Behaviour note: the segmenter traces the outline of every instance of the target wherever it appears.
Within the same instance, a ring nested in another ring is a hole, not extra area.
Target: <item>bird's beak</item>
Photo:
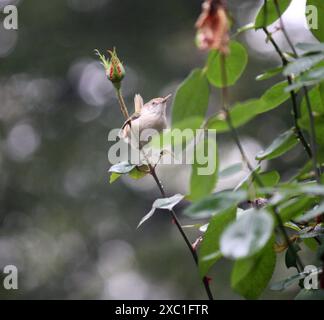
[[[163,98],[163,102],[165,102],[173,95],[171,94],[167,95],[167,96]]]

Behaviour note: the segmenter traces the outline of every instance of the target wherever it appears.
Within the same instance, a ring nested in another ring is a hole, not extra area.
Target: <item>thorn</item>
[[[202,235],[201,237],[200,235],[194,242],[193,244],[192,242],[192,247],[194,251],[196,251],[198,246],[203,239]]]
[[[213,280],[211,277],[208,276],[205,277],[209,285]]]

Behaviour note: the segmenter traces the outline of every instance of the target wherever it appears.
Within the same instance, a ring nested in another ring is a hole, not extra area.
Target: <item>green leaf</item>
[[[261,27],[266,27],[273,23],[279,19],[275,4],[273,0],[267,0],[265,4],[259,10],[255,21],[255,25],[256,29],[263,28]],[[279,7],[280,9],[280,13],[283,14],[286,10],[290,4],[292,0],[278,0]]]
[[[245,47],[241,44],[235,41],[231,41],[229,45],[230,52],[226,59],[226,66],[227,86],[231,86],[235,84],[242,74],[247,64],[248,60],[248,56]],[[221,58],[219,51],[211,50],[208,58],[207,65],[207,77],[210,83],[215,86],[219,88],[223,87],[222,77]]]
[[[155,212],[156,209],[165,209],[171,211],[175,205],[179,203],[184,197],[184,196],[180,194],[177,194],[173,196],[168,198],[162,198],[155,200],[149,213],[144,216],[139,223],[137,227],[138,228],[146,221],[150,218],[152,217]]]
[[[310,30],[313,34],[320,42],[324,42],[324,21],[321,17],[323,16],[324,10],[324,4],[322,0],[307,0],[307,5],[306,7],[310,8],[312,8],[307,6],[314,6],[316,8],[317,12],[311,12],[313,11],[307,12],[306,10],[306,19],[307,17],[311,18],[312,17],[312,13],[316,15],[316,18],[318,23],[317,28],[313,28],[315,27],[311,24],[314,23],[314,19],[310,21],[311,23],[308,20]]]
[[[313,208],[305,213],[305,214],[301,216],[296,219],[297,222],[305,221],[309,221],[314,219],[320,215],[324,214],[324,202],[322,202],[314,208]]]
[[[266,172],[258,173],[258,176],[261,183],[264,188],[270,188],[275,186],[278,185],[278,184],[280,180],[280,176],[278,172],[274,170]],[[254,189],[256,193],[256,197],[260,197],[264,196],[264,194],[259,186],[259,183],[255,180],[257,179],[253,179],[253,183]],[[249,185],[250,187],[251,183],[249,180],[245,180],[243,184],[242,182],[239,188],[246,190],[249,190]]]
[[[133,170],[129,172],[129,175],[132,179],[137,180],[141,179],[142,178],[147,175],[148,166],[144,166],[138,167],[136,166]]]
[[[317,268],[317,270],[310,271],[298,273],[291,276],[283,280],[276,282],[275,283],[271,285],[270,289],[274,291],[282,291],[286,289],[292,285],[303,279],[307,276],[313,273],[318,273],[322,271],[322,268]]]
[[[312,164],[311,160],[307,161],[303,167],[299,169],[298,170],[294,176],[289,180],[294,182],[299,181],[304,181],[308,178],[309,178],[313,167]]]
[[[301,239],[307,238],[311,238],[320,237],[324,235],[324,227],[323,227],[319,224],[314,227],[310,226],[305,228],[299,232],[299,235]]]
[[[283,133],[272,142],[270,146],[263,151],[258,153],[256,156],[257,161],[258,160],[269,160],[274,159],[282,155],[293,148],[294,146],[298,144],[298,139],[297,141],[296,136],[293,128]]]
[[[296,198],[295,198],[285,201],[283,204],[278,207],[279,213],[283,221],[284,222],[288,221],[297,217],[304,213],[305,211],[309,209],[312,204],[316,201],[314,198],[307,196],[301,196]]]
[[[282,291],[286,289],[292,285],[296,283],[307,276],[307,273],[303,273],[305,272],[301,273],[290,276],[287,278],[283,280],[276,282],[271,285],[270,289],[274,291]]]
[[[295,267],[298,270],[296,258],[296,253],[301,250],[300,246],[296,243],[293,243],[292,245],[292,249],[288,248],[285,255],[285,264],[288,269],[291,267]]]
[[[286,289],[297,282],[303,279],[312,273],[313,274],[320,273],[322,270],[322,268],[318,268],[317,270],[310,272],[311,271],[305,272],[303,272],[295,274],[283,280],[276,282],[273,284],[272,284],[270,289],[276,291],[282,291]]]
[[[172,210],[174,206],[180,202],[184,197],[184,196],[180,194],[177,194],[173,196],[168,198],[161,198],[154,201],[153,206],[156,209],[163,209]]]
[[[322,83],[324,80],[324,63],[320,63],[317,67],[317,68],[307,71],[297,78],[297,80],[292,84],[286,87],[285,91],[287,92],[300,89],[301,87],[306,86],[313,86]]]
[[[324,113],[324,101],[322,98],[322,92],[323,90],[324,92],[324,88],[323,87],[321,91],[321,86],[317,86],[310,90],[309,92],[309,96],[312,106],[312,108],[313,112],[320,113]],[[303,98],[301,108],[302,117],[308,119],[307,109],[306,104],[306,100],[304,96]],[[303,125],[303,122],[301,122],[301,125]],[[307,128],[304,125],[303,128]]]
[[[252,170],[254,171],[249,171],[246,176],[245,175],[241,181],[239,181],[239,182],[234,189],[234,191],[236,191],[240,189],[246,189],[247,191],[250,182],[252,181],[255,174],[259,174],[261,166],[259,164],[257,167]]]
[[[324,52],[324,43],[298,43],[297,45],[296,43],[296,48],[300,49],[301,50],[305,52],[303,53],[313,53]]]
[[[210,221],[206,232],[200,245],[199,254],[199,269],[201,277],[205,276],[208,271],[215,262],[222,256],[219,253],[219,241],[221,234],[228,224],[235,219],[236,213],[236,208],[234,205],[233,207],[226,209],[223,211],[218,212],[218,214],[212,217]]]
[[[261,98],[265,103],[265,108],[261,109],[261,107],[258,111],[258,114],[266,112],[275,108],[279,106],[290,98],[290,93],[287,93],[285,90],[287,86],[287,81],[283,81],[276,84],[266,91]]]
[[[241,171],[243,167],[242,164],[243,163],[236,163],[222,170],[219,174],[219,178],[225,178],[229,176],[231,176]]]
[[[239,35],[239,34],[244,32],[255,28],[255,25],[252,23],[248,23],[250,24],[247,24],[237,29],[236,34],[235,32],[235,36]],[[234,36],[233,37],[234,39]]]
[[[209,95],[209,87],[207,79],[204,73],[201,69],[194,69],[188,77],[179,87],[176,94],[172,109],[172,128],[178,127],[177,125],[183,121],[188,118],[199,118],[204,119],[208,107]],[[195,127],[190,129],[197,129],[197,125],[195,122]],[[201,124],[200,122],[198,129]]]
[[[283,71],[283,66],[278,66],[280,67],[273,68],[266,71],[264,73],[257,76],[256,79],[258,81],[266,80],[271,78],[279,74]]]
[[[216,185],[218,178],[218,153],[216,141],[213,139],[204,139],[198,143],[195,148],[194,161],[192,168],[192,172],[190,182],[190,194],[187,198],[193,201],[199,200],[205,196],[213,191]]]
[[[111,184],[117,180],[117,179],[121,177],[121,174],[113,172],[112,172],[110,176],[109,183]]]
[[[309,97],[311,104],[315,122],[315,129],[316,133],[317,143],[322,146],[324,145],[324,128],[323,124],[324,118],[324,85],[318,85],[309,91]],[[299,121],[300,128],[306,129],[310,133],[310,124],[305,97],[304,97],[301,104],[301,117]],[[320,146],[319,150],[319,157],[322,158],[324,157],[324,148]]]
[[[276,262],[276,255],[273,249],[274,241],[274,237],[272,237],[265,247],[264,247],[260,253],[255,256],[248,258],[236,261],[233,268],[231,278],[231,285],[234,290],[235,291],[247,299],[257,299],[262,293],[267,286],[273,274]]]
[[[264,187],[271,187],[275,186],[279,183],[280,179],[280,175],[279,174],[276,170],[271,170],[273,171],[263,172],[259,174],[259,178],[261,182]]]
[[[324,196],[324,187],[323,185],[319,185],[313,182],[309,182],[309,183],[300,184],[296,186],[292,186],[292,189],[300,194],[305,194],[313,196]],[[289,190],[289,186],[287,186],[288,191]]]
[[[197,202],[191,205],[184,210],[184,214],[193,218],[201,219],[202,218],[206,218],[215,215],[236,205],[247,198],[247,192],[243,191],[231,192],[233,191],[222,191],[215,194],[209,195],[203,198]]]
[[[298,232],[302,229],[299,227],[299,226],[294,223],[290,221],[285,223],[284,222],[284,226]]]
[[[262,209],[260,210],[253,209],[239,218],[223,232],[220,242],[220,247],[222,254],[226,257],[233,259],[240,259],[252,256],[262,249],[270,239],[273,229],[274,224],[272,216],[266,211]]]
[[[109,170],[111,173],[110,179],[110,183],[112,183],[118,179],[123,174],[128,174],[133,179],[137,180],[142,178],[148,173],[144,171],[148,169],[147,165],[138,166],[131,164],[128,162],[121,162],[117,164],[112,166]]]
[[[313,69],[309,71],[302,76],[301,80],[305,82],[312,82],[313,84],[322,82],[324,79],[324,67],[320,67],[320,68]]]
[[[305,197],[310,199],[310,204],[314,205],[318,203],[318,196],[324,196],[324,185],[319,185],[312,181],[313,182],[301,183],[282,183],[275,188],[267,187],[259,189],[265,194],[272,195],[275,193],[275,197],[273,197],[270,201],[272,205],[285,204],[289,201],[297,201],[302,200],[301,198]]]
[[[287,100],[291,95],[284,90],[287,86],[287,82],[283,81],[276,84],[265,92],[260,99],[253,99],[240,103],[235,104],[230,110],[231,119],[234,127],[236,128],[245,124],[256,116],[263,113],[267,112],[277,107]],[[212,117],[208,120],[207,125],[209,129],[215,129],[219,132],[223,132],[230,131],[226,121],[224,113],[220,111],[220,113]]]
[[[236,128],[243,125],[255,117],[257,113],[256,110],[262,108],[263,101],[256,99],[253,99],[240,103],[235,104],[230,110],[230,113],[233,126]],[[229,128],[223,112],[220,113],[212,117],[208,120],[208,129],[214,129],[218,132],[224,132],[229,131]]]
[[[314,54],[306,56],[301,57],[288,64],[288,66],[284,68],[283,74],[286,76],[293,74],[296,76],[305,71],[311,68],[320,62],[324,59],[324,54],[322,53],[316,53],[318,54]]]
[[[112,166],[108,171],[109,172],[121,174],[124,174],[128,173],[133,170],[136,166],[136,165],[130,163],[125,161],[126,162],[121,162]]]
[[[311,238],[304,238],[303,241],[304,243],[310,250],[315,251],[317,250],[318,244],[315,239]]]

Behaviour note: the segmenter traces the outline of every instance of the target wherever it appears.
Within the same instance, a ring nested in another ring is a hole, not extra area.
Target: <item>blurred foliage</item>
[[[204,298],[205,294],[197,278],[199,274],[166,214],[156,214],[139,233],[135,227],[159,193],[146,177],[136,186],[123,177],[111,187],[107,171],[110,165],[107,160],[107,135],[110,129],[121,126],[122,120],[113,91],[94,55],[93,49],[105,50],[116,46],[126,66],[126,103],[131,104],[135,93],[140,92],[146,100],[173,91],[195,65],[202,65],[207,56],[196,51],[194,43],[194,24],[202,2],[194,0],[161,1],[127,0],[64,0],[50,1],[22,0],[18,2],[19,20],[19,31],[0,30],[0,96],[1,100],[0,115],[0,272],[7,263],[17,265],[19,272],[19,291],[4,290],[0,283],[0,299],[24,298],[34,299],[75,298],[103,299],[130,298]],[[230,95],[233,102],[261,96],[279,77],[250,85],[257,75],[278,64],[273,54],[267,59],[250,49],[251,55],[247,70]],[[268,115],[262,115],[240,130],[254,148],[271,143],[277,131],[283,132],[292,126],[289,108],[281,108]],[[221,262],[213,273],[212,288],[218,298],[239,298],[229,288],[229,262]],[[236,27],[250,22],[260,3],[253,0],[243,2],[236,0],[229,3]],[[306,160],[299,145],[293,153],[271,163],[285,178]],[[226,134],[218,144],[225,154],[230,154],[233,147]],[[171,175],[179,174],[178,184],[173,188],[183,193],[185,175],[180,176],[180,171],[173,170]],[[282,278],[286,271],[278,268],[276,278]],[[216,99],[214,92],[209,106],[215,109]],[[263,297],[277,298],[276,294],[267,291]],[[286,293],[287,297],[295,296],[297,287]],[[194,231],[188,231],[192,239],[198,234]],[[237,162],[238,156],[233,153],[231,161]],[[170,180],[165,172],[164,183]],[[257,136],[258,141],[248,139]]]

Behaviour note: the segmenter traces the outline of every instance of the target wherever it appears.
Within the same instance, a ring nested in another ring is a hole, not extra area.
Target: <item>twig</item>
[[[198,258],[197,254],[184,231],[176,214],[173,208],[170,212],[173,220],[192,255],[196,265],[198,266]],[[163,186],[158,177],[156,173],[155,166],[151,165],[148,158],[143,149],[141,151],[148,164],[150,174],[153,178],[157,185],[163,198],[166,198],[166,194]],[[126,105],[122,96],[121,89],[116,89],[117,98],[118,98],[122,113],[127,120],[129,117]],[[203,277],[202,281],[207,294],[209,300],[214,300],[211,290],[210,291],[209,281],[207,277]]]
[[[241,154],[243,160],[251,172],[254,172],[254,170],[248,159],[246,155],[243,147],[239,138],[239,136],[233,124],[231,116],[228,107],[228,90],[227,83],[226,60],[226,56],[223,54],[221,54],[221,67],[222,89],[222,111],[224,112],[226,121],[231,133],[232,137],[236,144]]]
[[[198,258],[197,254],[189,240],[184,231],[174,210],[172,208],[171,212],[172,218],[184,240],[191,253],[196,264],[198,267]],[[163,197],[166,197],[166,195],[163,187],[159,179],[156,174],[155,168],[151,166],[150,171],[152,169],[151,174],[155,181]],[[209,300],[214,300],[211,290],[210,291],[209,281],[207,277],[203,277],[203,282],[206,292],[208,296]]]

